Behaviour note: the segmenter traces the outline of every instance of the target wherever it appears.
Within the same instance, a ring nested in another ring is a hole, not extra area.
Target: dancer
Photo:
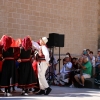
[[[36,81],[36,79],[34,71],[32,68],[31,57],[32,45],[31,41],[29,37],[25,37],[22,41],[22,47],[20,49],[20,59],[17,61],[21,62],[19,64],[19,70],[18,68],[19,72],[19,76],[18,85],[19,88],[22,88],[23,92],[22,90],[22,95],[23,95],[27,96],[28,94],[28,89],[33,88],[31,87],[35,87]]]
[[[45,75],[46,71],[48,67],[49,65],[50,67],[49,60],[50,60],[49,56],[49,52],[46,46],[46,44],[48,41],[49,40],[45,37],[42,37],[40,40],[40,47],[37,42],[32,41],[33,46],[39,51],[38,56],[39,54],[38,59],[38,76],[39,80],[40,90],[37,94],[38,95],[43,95],[41,94],[48,95],[51,91],[53,89],[50,88],[46,80]]]
[[[0,86],[1,84],[1,88],[5,88],[5,91],[4,96],[11,96],[12,94],[10,92],[10,88],[11,86],[15,86],[17,82],[16,71],[15,63],[14,56],[14,50],[12,46],[11,48],[12,38],[11,37],[4,35],[1,40],[3,47],[2,52],[3,62],[2,67],[1,78],[1,82]]]

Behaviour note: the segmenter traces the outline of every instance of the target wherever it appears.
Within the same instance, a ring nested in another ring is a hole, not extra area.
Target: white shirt
[[[32,41],[32,45],[38,50],[41,50],[42,48],[42,52],[45,57],[46,62],[49,63],[50,58],[49,57],[49,53],[47,47],[45,45],[41,46],[36,42]]]
[[[95,57],[93,55],[92,62],[93,67],[95,67]]]
[[[71,62],[67,62],[69,63],[64,64],[60,72],[61,73],[66,73],[66,75],[68,71],[69,73],[72,67],[72,63]],[[66,67],[70,69],[68,70],[66,70]]]

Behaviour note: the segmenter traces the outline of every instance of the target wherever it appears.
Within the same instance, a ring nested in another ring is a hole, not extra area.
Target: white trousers
[[[44,61],[40,63],[38,63],[38,75],[39,81],[40,89],[44,90],[49,87],[49,86],[46,79],[45,74],[48,67],[46,62]]]

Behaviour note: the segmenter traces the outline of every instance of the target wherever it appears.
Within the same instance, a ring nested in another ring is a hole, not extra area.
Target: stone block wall
[[[34,41],[38,40],[40,37],[45,36],[49,37],[49,33],[53,33],[53,32],[61,34],[65,34],[65,47],[63,48],[61,48],[61,54],[66,54],[64,53],[69,52],[72,54],[80,54],[84,48],[88,48],[94,52],[95,54],[97,53],[98,43],[98,25],[98,16],[99,0],[0,0],[0,38],[3,34],[7,34],[15,38],[22,38],[26,36],[26,35],[30,35]],[[58,54],[58,48],[56,48],[54,52]]]

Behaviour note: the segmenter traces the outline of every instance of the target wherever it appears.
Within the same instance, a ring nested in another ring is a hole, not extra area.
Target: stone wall
[[[61,34],[65,34],[65,47],[63,48],[61,48],[61,54],[66,54],[64,53],[69,52],[72,54],[80,54],[84,48],[88,48],[94,52],[96,54],[98,46],[98,12],[99,0],[0,0],[0,38],[3,34],[7,34],[15,38],[22,38],[26,36],[26,35],[30,35],[32,38],[32,39],[36,41],[37,40],[41,37],[43,36],[47,36],[48,38],[49,33],[53,33],[53,32]],[[58,54],[58,48],[56,48],[54,52]]]
[[[98,48],[100,48],[100,0],[99,0],[98,5],[99,3],[98,14]]]

